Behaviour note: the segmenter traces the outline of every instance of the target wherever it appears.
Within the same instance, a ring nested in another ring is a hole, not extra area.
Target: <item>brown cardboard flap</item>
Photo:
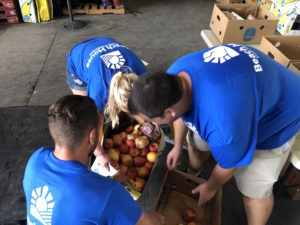
[[[291,61],[300,61],[300,36],[283,36],[273,35],[271,36],[267,36],[263,37],[263,38],[260,45],[260,50],[272,58],[276,61],[287,67],[288,67]]]
[[[296,62],[291,62],[288,68],[293,71],[299,75],[300,75],[300,61]]]
[[[195,220],[196,224],[220,225],[221,221],[221,189],[214,198],[202,207],[197,206],[198,198],[200,196],[191,193],[191,190],[197,186],[206,181],[186,173],[180,171],[175,171],[169,171],[166,176],[164,182],[163,186],[161,189],[158,200],[156,206],[156,211],[161,212],[165,217],[165,225],[171,225],[183,223],[183,224],[187,223],[183,220],[183,213],[185,208],[189,207],[193,208],[196,212],[196,216]]]

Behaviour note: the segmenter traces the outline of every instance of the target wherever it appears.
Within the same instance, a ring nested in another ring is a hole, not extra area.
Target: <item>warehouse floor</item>
[[[208,28],[214,1],[210,0],[167,0],[163,1],[157,0],[126,0],[126,8],[127,12],[125,15],[77,16],[74,18],[89,21],[89,27],[79,31],[66,31],[61,24],[68,18],[60,18],[47,23],[36,24],[0,25],[0,89],[1,93],[0,110],[0,215],[0,224],[24,224],[20,222],[26,218],[25,209],[25,200],[22,188],[22,181],[25,165],[31,153],[42,145],[52,145],[47,126],[47,114],[48,106],[59,97],[70,93],[65,82],[65,53],[76,43],[95,36],[109,36],[125,44],[144,60],[150,63],[149,70],[155,71],[164,70],[177,58],[187,53],[205,48],[205,44],[200,36],[200,30]],[[246,220],[241,197],[236,188],[234,180],[223,186],[222,213],[222,225],[239,225],[246,224]],[[300,202],[290,200],[286,192],[283,190],[276,196],[274,209],[268,225],[300,225]],[[138,203],[146,209],[152,209],[157,199],[158,193],[166,171],[165,158],[171,146],[167,145],[151,178],[150,182]],[[215,161],[210,160],[209,165],[206,169],[207,177]]]

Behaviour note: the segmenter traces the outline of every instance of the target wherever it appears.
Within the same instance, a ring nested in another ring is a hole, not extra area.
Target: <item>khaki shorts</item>
[[[289,153],[295,141],[296,137],[295,135],[293,138],[280,147],[268,150],[255,150],[253,160],[250,165],[243,167],[238,168],[234,175],[239,191],[244,195],[249,197],[256,198],[265,198],[271,196],[273,189],[273,184],[277,181],[282,168],[284,165],[289,155]],[[209,151],[209,147],[207,143],[199,137],[195,132],[189,131],[187,135],[187,141],[192,148],[197,149],[203,151]]]

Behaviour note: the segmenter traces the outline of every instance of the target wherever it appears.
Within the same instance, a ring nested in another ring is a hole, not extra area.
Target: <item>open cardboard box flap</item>
[[[165,225],[171,225],[183,223],[187,223],[183,219],[183,213],[185,208],[189,207],[193,208],[196,212],[196,216],[195,221],[196,224],[215,225],[221,225],[221,208],[222,190],[218,191],[214,198],[202,207],[197,206],[198,199],[199,195],[195,195],[190,192],[197,186],[206,181],[199,178],[183,172],[176,170],[174,171],[169,171],[166,176],[162,187],[159,196],[158,200],[155,207],[156,211],[161,212],[165,217]]]
[[[290,63],[293,62],[300,62],[300,36],[288,36],[270,35],[272,36],[267,36],[263,37],[263,38],[260,45],[260,50],[272,58],[276,61],[287,67],[289,67]]]

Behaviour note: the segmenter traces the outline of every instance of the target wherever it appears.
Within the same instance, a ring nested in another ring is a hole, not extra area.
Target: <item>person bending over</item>
[[[128,101],[128,109],[133,114],[138,115],[159,125],[174,122],[175,138],[175,144],[167,157],[167,165],[170,170],[174,169],[178,166],[182,152],[182,146],[185,135],[187,134],[189,161],[189,168],[195,172],[200,170],[211,152],[217,163],[208,181],[200,185],[193,190],[193,194],[199,194],[199,205],[202,205],[211,199],[215,194],[230,178],[234,176],[239,190],[243,195],[244,204],[249,225],[265,225],[271,213],[274,202],[272,189],[287,158],[300,126],[300,76],[281,65],[258,50],[245,45],[233,44],[227,44],[189,54],[179,59],[169,67],[166,74],[158,74],[142,76],[135,82]]]
[[[144,74],[147,70],[141,59],[134,53],[121,43],[107,37],[95,37],[74,45],[67,55],[67,62],[66,71],[67,83],[73,93],[73,94],[87,96],[91,97],[95,102],[101,117],[100,122],[103,125],[105,111],[108,119],[112,121],[113,129],[119,122],[118,114],[121,110],[127,112],[127,103],[129,94],[134,81],[138,78],[136,77]],[[94,154],[98,158],[98,162],[109,169],[108,164],[109,159],[108,158],[99,142]],[[102,126],[100,132],[100,139],[102,136]]]

